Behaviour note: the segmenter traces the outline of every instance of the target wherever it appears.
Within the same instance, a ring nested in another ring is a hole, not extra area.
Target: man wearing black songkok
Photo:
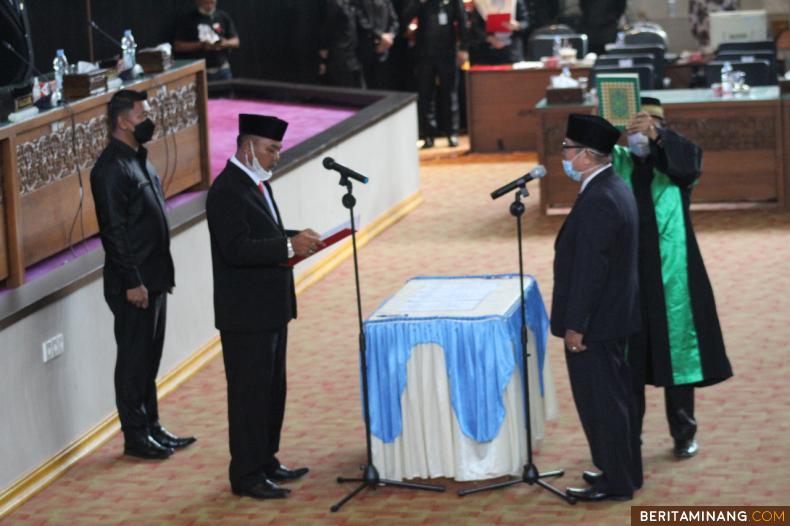
[[[290,491],[276,484],[297,479],[308,472],[308,468],[288,469],[277,460],[286,399],[286,347],[288,322],[296,317],[296,302],[292,269],[286,262],[295,255],[303,257],[313,254],[322,245],[319,236],[312,230],[297,231],[285,229],[268,181],[278,160],[287,123],[275,117],[243,114],[239,116],[239,132],[236,152],[209,189],[206,206],[211,242],[214,289],[215,323],[220,332],[228,389],[228,410],[231,459],[229,473],[232,493],[257,498],[285,498]]]
[[[637,271],[638,219],[636,203],[630,188],[612,171],[611,154],[621,133],[603,118],[589,115],[571,114],[562,150],[564,172],[573,180],[581,184],[581,189],[572,209],[559,233],[555,244],[554,283],[551,322],[552,335],[564,338],[567,364],[574,400],[591,452],[593,463],[601,472],[584,472],[583,478],[592,485],[588,488],[567,488],[567,494],[580,500],[597,501],[608,499],[628,500],[643,483],[636,410],[632,395],[630,371],[626,359],[626,341],[639,328],[638,279]]]

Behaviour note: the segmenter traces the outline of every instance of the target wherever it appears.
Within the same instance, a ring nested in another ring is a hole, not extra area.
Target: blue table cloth
[[[402,431],[401,397],[406,386],[406,368],[413,348],[418,344],[435,343],[444,349],[452,407],[463,434],[479,442],[488,442],[496,437],[505,417],[503,393],[516,367],[523,371],[520,341],[521,318],[518,274],[499,275],[444,277],[418,277],[410,279],[400,292],[383,303],[364,324],[367,353],[371,430],[372,434],[387,444],[394,441]],[[533,276],[525,276],[525,305],[527,325],[535,339],[540,377],[529,380],[539,382],[543,394],[543,370],[549,321],[537,283]]]

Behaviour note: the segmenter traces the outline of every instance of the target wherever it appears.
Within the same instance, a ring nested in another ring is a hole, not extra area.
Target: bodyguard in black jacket
[[[174,286],[174,267],[170,252],[170,239],[163,192],[155,168],[147,159],[147,151],[142,145],[152,138],[155,125],[147,115],[146,94],[123,89],[114,95],[108,106],[108,115],[113,137],[94,166],[90,178],[102,243],[105,251],[104,284],[105,298],[115,318],[115,335],[118,347],[115,374],[116,403],[125,439],[125,454],[146,458],[166,458],[176,449],[194,442],[194,438],[178,438],[165,431],[159,423],[155,382],[164,344],[167,295]]]
[[[458,91],[459,66],[468,60],[467,46],[468,42],[468,35],[466,14],[462,0],[408,0],[403,12],[403,18],[405,25],[415,16],[418,20],[416,51],[416,71],[418,82],[418,110],[420,135],[424,140],[424,149],[433,146],[438,129],[436,109],[438,110],[444,134],[448,138],[449,146],[454,147],[458,145],[458,134],[460,123]]]
[[[241,114],[236,153],[212,185],[208,193],[206,208],[211,241],[216,326],[220,332],[228,389],[228,411],[231,459],[229,472],[232,491],[236,494],[258,498],[285,498],[290,492],[275,482],[294,480],[306,474],[309,468],[290,470],[281,465],[277,458],[286,400],[286,351],[288,322],[296,316],[293,273],[287,262],[290,257],[311,255],[322,245],[319,236],[311,230],[299,231],[285,230],[268,181],[278,159],[287,123],[275,117]]]
[[[389,51],[393,44],[399,28],[398,16],[391,0],[353,0],[359,32],[358,49],[358,56],[362,64],[363,75],[366,87],[370,89],[385,89],[389,87],[390,77]]]
[[[361,64],[357,56],[358,34],[356,15],[356,9],[352,0],[325,0],[323,20],[319,35],[319,53],[322,63],[320,73],[328,85],[345,87],[362,88],[362,77]]]
[[[593,463],[601,472],[585,472],[582,477],[592,485],[588,489],[567,488],[568,494],[582,500],[629,499],[642,484],[642,472],[637,413],[632,394],[630,373],[626,359],[626,339],[639,329],[637,257],[638,241],[638,214],[632,192],[611,168],[611,152],[621,133],[610,124],[598,116],[571,114],[563,147],[563,164],[567,175],[581,184],[581,191],[556,240],[551,325],[552,334],[565,339],[566,358],[574,400],[591,450]]]

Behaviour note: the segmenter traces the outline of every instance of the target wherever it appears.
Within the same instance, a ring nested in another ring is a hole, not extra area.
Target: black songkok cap
[[[244,135],[253,135],[271,139],[277,141],[282,141],[283,137],[288,126],[287,122],[276,117],[271,116],[248,114],[239,114],[239,134]]]
[[[605,154],[611,153],[620,136],[620,131],[605,119],[599,116],[583,114],[570,114],[568,119],[566,137],[581,145],[595,150]]]
[[[663,108],[659,99],[651,97],[641,97],[640,102],[641,109],[653,117],[664,119],[664,113]]]

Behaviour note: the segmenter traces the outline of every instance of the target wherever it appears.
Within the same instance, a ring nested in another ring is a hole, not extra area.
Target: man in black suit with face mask
[[[312,230],[297,231],[285,229],[268,181],[279,158],[282,141],[288,123],[275,117],[243,114],[239,118],[238,150],[214,182],[208,193],[206,209],[211,241],[214,287],[215,322],[221,337],[228,390],[228,411],[231,459],[229,473],[233,494],[263,499],[288,497],[289,491],[276,483],[298,479],[308,472],[308,468],[288,469],[277,460],[286,399],[286,347],[288,322],[296,317],[293,271],[286,261],[293,256],[310,256],[322,246],[319,236]]]
[[[580,192],[556,239],[551,324],[552,335],[564,338],[567,364],[574,400],[592,455],[592,462],[601,472],[584,471],[583,478],[591,484],[590,488],[567,488],[567,494],[581,500],[630,499],[643,482],[637,413],[632,395],[630,371],[626,359],[626,341],[640,326],[637,256],[638,244],[638,213],[633,193],[611,167],[611,153],[621,133],[602,117],[572,113],[569,117],[565,140],[562,146],[563,168],[571,179],[582,184]]]
[[[117,358],[115,372],[116,403],[125,440],[124,454],[149,459],[162,459],[196,441],[193,437],[180,438],[172,435],[159,425],[156,386],[156,379],[164,344],[167,296],[174,286],[174,268],[170,250],[170,237],[163,192],[155,168],[148,160],[145,145],[153,136],[155,125],[148,115],[147,93],[122,89],[114,95],[108,104],[108,118],[111,130],[111,140],[94,166],[90,178],[102,243],[105,251],[104,282],[105,298],[115,318],[114,330],[117,343]]]

